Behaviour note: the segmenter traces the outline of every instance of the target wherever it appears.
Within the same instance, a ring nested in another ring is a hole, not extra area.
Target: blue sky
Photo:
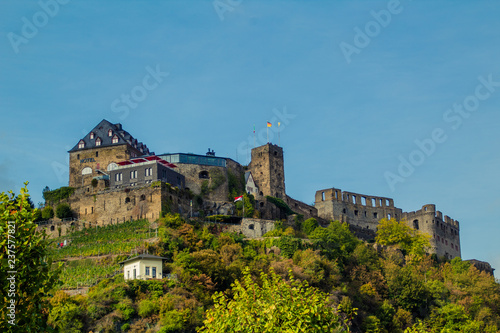
[[[290,196],[312,204],[316,190],[333,187],[352,192],[390,197],[405,211],[420,209],[423,204],[434,203],[440,211],[461,222],[462,258],[485,260],[500,270],[499,176],[500,106],[500,3],[493,1],[258,1],[243,0],[187,1],[0,1],[0,111],[0,190],[18,189],[26,179],[35,202],[41,201],[41,190],[47,185],[53,189],[68,184],[68,150],[103,118],[118,123],[157,153],[174,152],[205,153],[210,146],[218,154],[248,163],[248,147],[253,146],[252,126],[256,125],[257,144],[266,143],[266,121],[273,121],[273,131],[281,121],[280,140],[285,152],[286,188]],[[126,95],[132,96],[128,106],[122,98]],[[278,143],[277,135],[271,130],[272,142]],[[150,77],[156,71],[157,81]]]

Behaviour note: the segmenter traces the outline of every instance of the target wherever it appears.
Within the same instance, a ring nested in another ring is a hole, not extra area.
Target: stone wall
[[[220,166],[214,166],[178,163],[177,166],[176,171],[185,176],[185,186],[196,194],[201,194],[203,183],[207,182],[209,191],[206,197],[208,200],[217,201],[227,201],[229,193],[228,190],[228,181],[227,168]],[[222,180],[217,187],[213,189],[214,184],[216,183],[219,176],[221,176]]]
[[[274,229],[274,221],[270,220],[260,219],[256,219],[244,218],[240,224],[235,225],[231,225],[228,230],[234,232],[240,232],[249,238],[257,238],[261,237],[268,232]]]
[[[287,203],[290,208],[296,213],[304,215],[304,219],[307,219],[312,217],[317,219],[318,215],[318,210],[313,206],[308,205],[302,202],[287,196]]]

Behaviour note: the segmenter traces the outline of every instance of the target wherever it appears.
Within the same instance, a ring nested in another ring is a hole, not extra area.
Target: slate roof
[[[131,134],[126,131],[122,129],[122,125],[118,123],[117,124],[113,124],[108,121],[104,119],[101,122],[76,144],[69,152],[72,152],[99,147],[103,147],[120,145],[127,144],[141,151],[141,147],[143,155],[148,155],[152,154],[149,150],[146,145],[141,142],[138,142]],[[101,145],[96,147],[96,142],[97,138],[101,138]],[[118,141],[117,143],[112,143],[112,140],[115,134],[116,134]],[[80,141],[83,141],[85,144],[84,148],[78,148]],[[109,137],[108,132],[111,128],[113,135]],[[91,139],[91,133],[94,133],[94,137],[95,138]]]
[[[147,254],[142,254],[137,256],[123,261],[118,264],[123,264],[126,262],[143,259],[158,259],[167,260],[168,258],[158,256]]]

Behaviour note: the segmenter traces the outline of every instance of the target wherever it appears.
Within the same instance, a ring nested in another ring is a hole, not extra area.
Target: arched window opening
[[[118,167],[119,166],[115,163],[113,162],[109,164],[108,163],[107,170],[107,171],[111,171],[117,169]]]
[[[419,230],[419,223],[418,219],[417,219],[413,221],[413,227],[415,230]]]
[[[209,178],[209,174],[208,171],[201,171],[199,174],[199,179],[207,179]]]
[[[82,175],[85,175],[92,174],[92,168],[88,167],[86,167],[82,169]]]
[[[130,203],[130,201],[131,201],[129,197],[126,197],[125,199],[125,203]]]
[[[140,201],[144,201],[146,198],[146,197],[143,193],[140,197]]]

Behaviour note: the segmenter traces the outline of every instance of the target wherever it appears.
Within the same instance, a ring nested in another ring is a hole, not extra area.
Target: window
[[[90,139],[94,139],[95,135],[92,131],[90,134]]]
[[[355,210],[354,212],[355,216],[358,216],[358,210]]]
[[[118,143],[118,139],[119,140],[117,135],[114,135],[112,139],[112,142],[113,144]]]
[[[122,181],[122,173],[116,173],[115,176],[115,181],[118,182]]]
[[[438,234],[437,239],[439,242],[440,240],[440,236]]]
[[[80,154],[77,154],[77,158],[79,161],[80,158]]]
[[[98,153],[100,152],[96,152],[95,157],[98,157]]]
[[[102,142],[103,141],[99,138],[97,138],[95,144],[96,146],[100,146]]]
[[[148,276],[150,275],[150,268],[151,267],[147,266],[145,268],[145,275]]]
[[[78,143],[78,148],[81,149],[83,149],[85,146],[85,144],[83,140],[80,140],[79,145]]]
[[[146,168],[145,170],[145,174],[146,178],[148,176],[152,176],[152,168]]]
[[[92,168],[88,167],[86,167],[82,169],[82,175],[85,175],[92,174]]]
[[[129,203],[131,201],[129,197],[126,197],[125,199],[125,203]]]
[[[137,177],[137,170],[133,170],[135,171],[131,171],[130,174],[130,179],[136,179]]]
[[[209,174],[208,171],[201,171],[199,174],[199,178],[202,179],[207,179],[209,178]]]
[[[112,136],[113,134],[113,132],[110,128],[108,131],[108,136]]]
[[[156,278],[156,267],[152,267],[152,277],[155,278]]]
[[[115,163],[113,162],[109,164],[108,163],[107,170],[107,171],[111,171],[117,169],[118,167],[119,166]]]
[[[373,215],[374,218],[378,218],[378,213],[376,212],[374,212]]]
[[[413,221],[413,227],[415,230],[419,230],[419,223],[418,219],[417,219]]]
[[[127,270],[127,279],[130,279],[130,272],[131,271]]]
[[[346,214],[346,209],[344,207],[343,211],[343,214]]]
[[[144,201],[146,198],[146,197],[143,193],[140,197],[140,201]]]
[[[136,270],[134,267],[133,272],[133,277],[135,280],[137,276],[136,275]]]

